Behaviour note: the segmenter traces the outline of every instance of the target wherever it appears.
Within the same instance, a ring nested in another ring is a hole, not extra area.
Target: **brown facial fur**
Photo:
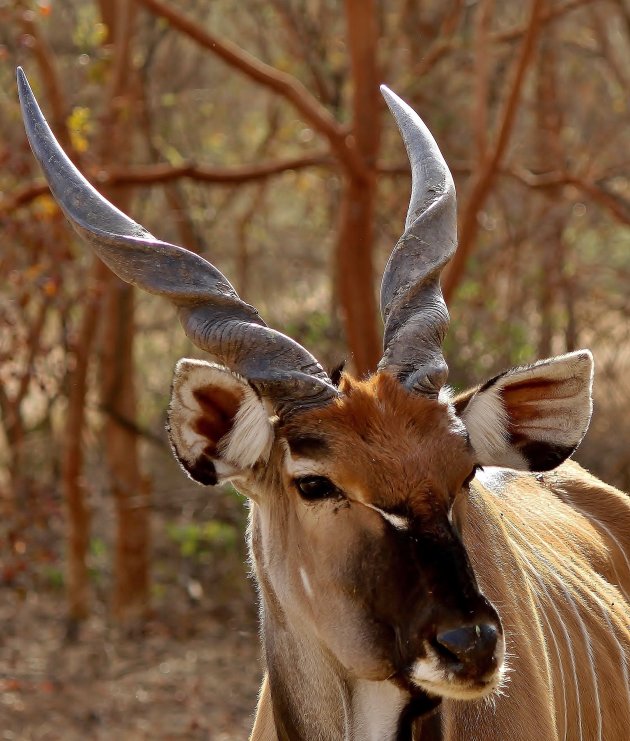
[[[500,610],[506,633],[512,671],[506,693],[495,698],[496,709],[485,700],[464,702],[443,699],[441,713],[443,738],[453,741],[469,739],[472,728],[476,738],[560,741],[569,738],[626,739],[629,720],[627,662],[629,640],[627,612],[630,511],[627,497],[602,484],[571,462],[550,473],[536,476],[492,468],[478,476],[468,492],[460,486],[474,460],[463,433],[453,429],[448,410],[437,402],[408,396],[391,378],[378,377],[366,382],[343,380],[344,398],[326,409],[310,412],[278,427],[278,439],[307,438],[308,445],[291,453],[310,453],[336,483],[358,499],[347,504],[302,502],[286,474],[282,483],[278,479],[286,455],[277,444],[264,495],[252,511],[252,537],[266,611],[274,636],[300,635],[312,630],[344,669],[377,679],[387,677],[395,647],[387,625],[366,622],[365,614],[400,612],[407,623],[423,619],[422,606],[434,599],[457,611],[433,578],[441,576],[430,558],[423,584],[434,592],[425,600],[408,593],[413,570],[407,570],[405,558],[386,561],[400,545],[400,535],[365,503],[413,515],[429,535],[444,532],[449,498],[455,494],[453,516],[484,592]],[[468,566],[454,548],[464,572],[458,585],[450,576],[444,585],[457,595],[466,590]],[[294,645],[288,643],[283,669],[290,678],[296,665]],[[403,597],[384,589],[386,606],[378,600],[379,588],[393,581]],[[300,578],[300,568],[308,575],[314,598],[309,599]],[[320,693],[321,681],[302,692],[302,699]],[[292,631],[277,618],[291,612]],[[326,444],[326,455],[317,457],[319,438]],[[327,700],[316,704],[319,715],[331,705]],[[301,717],[303,704],[295,704],[295,717]],[[484,614],[484,605],[477,600],[477,614]],[[428,556],[437,542],[429,538]],[[265,704],[262,700],[259,716],[264,719]],[[270,652],[267,659],[272,663],[279,658]],[[467,589],[475,590],[472,574]],[[356,593],[347,594],[350,582]]]
[[[344,396],[327,407],[302,414],[277,428],[277,441],[288,440],[293,456],[314,466],[314,471],[328,477],[344,496],[315,502],[302,499],[291,476],[284,470],[281,500],[275,490],[274,501],[260,499],[253,515],[252,532],[256,561],[267,566],[259,571],[268,608],[288,613],[292,623],[307,621],[320,640],[353,676],[382,681],[396,672],[407,671],[415,660],[425,657],[427,644],[442,626],[456,627],[470,621],[499,623],[497,615],[478,590],[463,547],[449,520],[450,507],[475,465],[465,431],[446,404],[409,394],[394,378],[382,373],[363,383],[344,376],[341,387]],[[408,526],[399,531],[381,513],[402,517]],[[298,554],[292,559],[271,559],[270,552]],[[259,527],[258,506],[263,520],[267,525]],[[327,595],[325,600],[313,599],[313,595]],[[284,614],[273,618],[284,623]]]
[[[407,511],[418,516],[428,515],[441,509],[445,512],[475,463],[463,427],[452,417],[445,405],[433,400],[409,394],[394,378],[387,374],[379,374],[362,383],[344,375],[341,385],[343,396],[332,404],[295,417],[279,431],[282,436],[320,438],[329,452],[330,474],[336,484],[351,496],[389,511]]]

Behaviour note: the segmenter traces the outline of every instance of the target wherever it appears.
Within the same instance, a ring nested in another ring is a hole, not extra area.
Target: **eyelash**
[[[301,497],[307,501],[316,501],[343,497],[342,491],[337,487],[328,478],[323,476],[312,475],[298,478],[294,480],[295,485]]]

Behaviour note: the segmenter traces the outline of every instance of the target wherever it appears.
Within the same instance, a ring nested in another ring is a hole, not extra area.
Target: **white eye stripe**
[[[287,472],[291,478],[299,478],[309,476],[324,476],[330,479],[325,462],[320,463],[310,458],[305,458],[293,457],[287,445],[286,452],[286,468]],[[361,498],[356,500],[379,513],[383,518],[396,529],[400,531],[405,531],[410,529],[410,520],[406,517],[387,512],[376,506],[365,502]]]
[[[365,504],[369,507],[380,514],[383,518],[395,528],[400,531],[408,530],[410,526],[409,518],[387,512],[371,504]]]

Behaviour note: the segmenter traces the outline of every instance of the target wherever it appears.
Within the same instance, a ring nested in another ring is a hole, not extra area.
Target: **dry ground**
[[[102,617],[91,618],[78,645],[69,645],[64,641],[63,602],[59,595],[29,593],[25,596],[6,589],[0,591],[0,740],[93,740],[187,739],[221,741],[235,741],[248,738],[260,674],[259,652],[255,621],[251,613],[219,620],[201,607],[184,607],[154,618],[141,638],[116,638]]]

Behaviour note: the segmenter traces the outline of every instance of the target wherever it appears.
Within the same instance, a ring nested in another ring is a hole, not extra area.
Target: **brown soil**
[[[250,611],[220,619],[202,606],[176,605],[150,621],[141,638],[117,637],[102,617],[92,617],[83,629],[80,642],[70,645],[64,639],[63,599],[60,595],[30,592],[24,595],[9,589],[0,590],[0,740],[77,740],[195,739],[227,741],[246,739],[251,726],[261,669],[255,620]]]

